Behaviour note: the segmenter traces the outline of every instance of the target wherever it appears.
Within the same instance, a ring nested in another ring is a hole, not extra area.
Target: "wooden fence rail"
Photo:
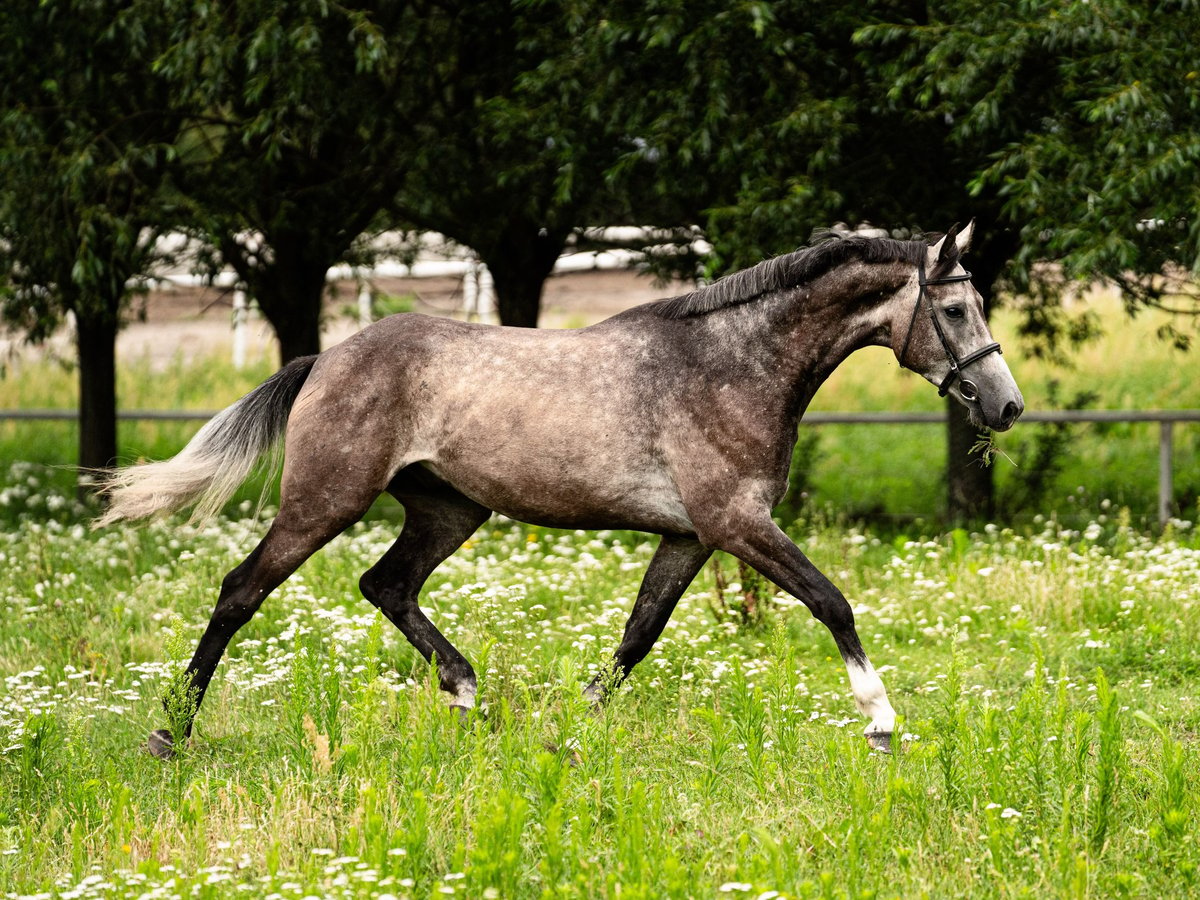
[[[1076,410],[1026,411],[1020,421],[1024,423],[1157,423],[1159,428],[1158,519],[1164,525],[1170,517],[1173,488],[1173,436],[1175,423],[1200,422],[1200,409],[1177,409],[1173,410]],[[805,414],[804,423],[810,425],[833,425],[945,424],[945,414],[938,412],[824,412],[814,411]],[[127,410],[118,412],[118,418],[124,420],[203,421],[215,415],[217,411]],[[77,418],[77,411],[58,409],[29,409],[25,410],[0,410],[0,420],[73,420]]]

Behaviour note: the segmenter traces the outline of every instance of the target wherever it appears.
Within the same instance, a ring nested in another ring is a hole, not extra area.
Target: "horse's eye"
[[[964,309],[960,306],[951,306],[945,308],[944,312],[947,317],[953,319],[961,319],[964,315]]]

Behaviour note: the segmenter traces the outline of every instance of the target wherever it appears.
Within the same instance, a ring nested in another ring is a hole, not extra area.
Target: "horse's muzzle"
[[[1013,426],[1024,410],[1023,398],[1018,394],[1016,398],[1007,400],[998,411],[987,410],[987,404],[981,404],[984,423],[989,429],[998,432],[1003,432],[1008,430]]]

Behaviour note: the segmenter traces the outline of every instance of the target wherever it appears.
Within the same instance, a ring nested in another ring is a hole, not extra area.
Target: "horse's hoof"
[[[175,754],[174,740],[169,730],[161,729],[151,732],[147,739],[146,750],[155,757],[161,759],[171,759]]]
[[[891,746],[892,732],[877,731],[875,732],[868,732],[864,735],[870,748],[889,755],[892,751]]]
[[[583,764],[583,758],[580,752],[576,749],[572,748],[568,748],[569,752],[563,757],[564,760],[570,768],[575,768]],[[543,742],[543,748],[547,751],[555,755],[561,755],[561,746],[549,741]]]
[[[470,728],[473,724],[486,718],[483,711],[475,707],[470,707],[460,704],[455,703],[449,705],[449,709],[457,711],[459,724],[465,728]]]

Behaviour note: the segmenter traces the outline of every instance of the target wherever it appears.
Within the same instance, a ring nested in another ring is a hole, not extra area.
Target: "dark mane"
[[[916,264],[928,253],[929,246],[924,239],[903,241],[889,238],[875,238],[856,235],[843,236],[832,234],[811,245],[726,276],[711,284],[691,292],[656,304],[655,314],[668,319],[681,319],[752,301],[768,293],[802,285],[848,262],[881,263],[900,261]]]

